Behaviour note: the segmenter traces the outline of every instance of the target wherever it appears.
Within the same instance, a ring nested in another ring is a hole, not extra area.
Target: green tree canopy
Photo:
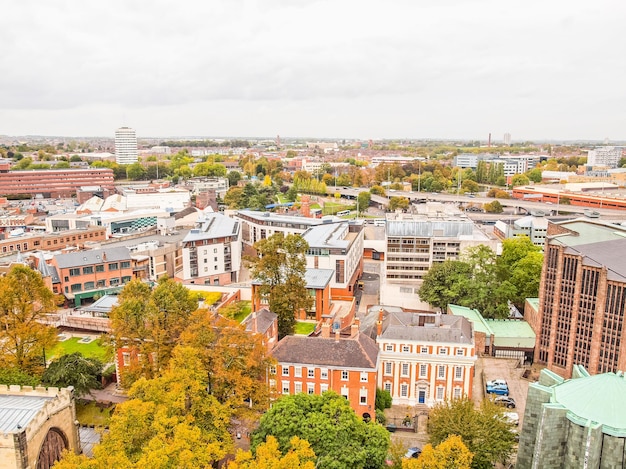
[[[369,206],[371,199],[371,193],[366,191],[363,191],[358,193],[357,199],[359,212],[365,212]]]
[[[467,296],[471,287],[470,279],[472,274],[470,265],[464,262],[451,260],[447,260],[442,263],[434,263],[423,278],[423,282],[418,292],[420,299],[425,301],[438,308],[444,313],[447,309],[448,304],[460,304],[463,299]]]
[[[252,436],[251,442],[253,451],[270,436],[277,438],[282,455],[289,451],[291,439],[296,436],[309,442],[317,458],[316,467],[339,469],[378,469],[383,466],[389,445],[389,434],[385,428],[374,421],[367,423],[360,419],[351,408],[347,400],[331,391],[321,395],[300,394],[281,397],[261,419],[259,426]]]
[[[400,210],[404,210],[408,208],[410,204],[408,198],[404,197],[392,197],[389,201],[389,210],[391,211]]]
[[[484,400],[480,408],[476,409],[473,402],[469,399],[459,399],[439,404],[432,409],[429,416],[428,429],[431,445],[438,445],[445,441],[452,435],[457,435],[474,456],[470,466],[475,469],[483,469],[492,468],[496,462],[505,463],[512,453],[515,442],[515,436],[512,430],[513,426],[503,418],[503,409],[488,400]]]
[[[98,359],[84,357],[79,351],[75,353],[64,355],[53,361],[46,370],[43,375],[42,379],[47,385],[61,387],[73,386],[77,396],[89,394],[92,389],[101,389],[101,384],[100,377],[102,372],[103,364]]]
[[[55,297],[45,284],[39,273],[24,265],[14,265],[9,271],[5,277],[0,278],[0,360],[3,366],[11,367],[26,373],[35,374],[43,370],[43,356],[46,350],[50,350],[57,341],[57,333],[56,328],[46,325],[41,322],[50,313],[56,311]]]
[[[304,278],[306,270],[305,254],[308,248],[308,243],[298,234],[284,236],[283,232],[278,232],[270,237],[257,242],[254,246],[257,252],[258,257],[248,257],[251,275],[259,283],[258,294],[268,299],[270,310],[278,315],[278,327],[280,338],[293,333],[295,322],[295,313],[300,309],[308,310],[312,305],[312,299],[309,295]]]

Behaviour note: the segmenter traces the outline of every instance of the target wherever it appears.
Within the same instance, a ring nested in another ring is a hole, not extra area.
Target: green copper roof
[[[535,311],[538,311],[539,307],[539,298],[526,298],[526,301],[533,307]]]
[[[626,379],[621,372],[617,374],[607,373],[571,379],[553,387],[553,402],[561,404],[569,410],[577,418],[574,420],[585,420],[601,424],[605,433],[616,435],[626,433],[626,405],[624,405],[626,393]]]
[[[464,317],[470,321],[473,325],[474,331],[484,333],[488,336],[492,335],[492,331],[478,310],[469,308],[462,306],[449,304],[448,309],[451,314]]]

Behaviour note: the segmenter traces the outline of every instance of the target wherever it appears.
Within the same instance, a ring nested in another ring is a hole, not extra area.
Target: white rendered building
[[[241,265],[242,250],[240,221],[226,216],[220,213],[204,213],[198,220],[197,227],[191,230],[183,240],[183,281],[187,284],[214,285],[226,285],[238,281],[238,275]]]
[[[119,164],[130,164],[138,162],[138,153],[136,133],[134,129],[127,127],[121,127],[115,131],[115,152],[116,162]]]

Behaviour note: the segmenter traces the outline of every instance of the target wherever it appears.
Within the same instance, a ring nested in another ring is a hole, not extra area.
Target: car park
[[[506,407],[510,409],[515,408],[516,406],[515,400],[511,397],[507,396],[499,396],[494,399],[494,403],[498,405]]]
[[[493,386],[487,386],[486,389],[486,393],[489,394],[494,394],[499,395],[508,396],[509,392],[508,386],[504,385],[495,385]]]

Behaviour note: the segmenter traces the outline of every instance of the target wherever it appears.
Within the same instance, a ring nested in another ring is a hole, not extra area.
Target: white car
[[[490,387],[497,386],[508,386],[506,380],[502,379],[494,379],[496,380],[487,381],[486,386]]]

